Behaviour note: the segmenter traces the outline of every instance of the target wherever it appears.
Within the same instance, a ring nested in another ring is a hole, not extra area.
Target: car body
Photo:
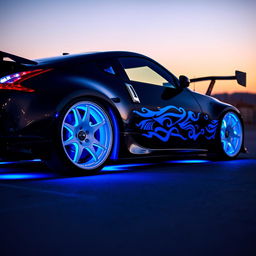
[[[52,157],[52,151],[62,151],[61,157],[49,162],[59,162],[66,158],[64,162],[74,169],[78,169],[86,172],[87,168],[92,171],[100,169],[107,159],[117,160],[124,158],[158,155],[167,155],[173,152],[219,152],[221,147],[220,136],[227,136],[231,132],[225,129],[226,135],[221,135],[223,119],[226,113],[234,114],[233,123],[240,122],[236,132],[242,134],[235,154],[221,154],[231,158],[236,157],[241,151],[245,151],[243,139],[243,125],[242,118],[238,109],[207,95],[202,95],[187,88],[189,82],[187,78],[183,76],[178,79],[172,73],[155,61],[141,54],[115,51],[117,52],[102,52],[66,55],[32,61],[7,53],[1,52],[0,72],[0,128],[1,150],[3,156],[9,155],[13,152],[27,152],[46,160]],[[98,147],[91,146],[92,151],[103,151],[107,148],[102,162],[98,165],[84,168],[80,163],[76,164],[73,158],[77,148],[70,149],[73,153],[67,157],[63,136],[79,138],[78,143],[85,144],[87,133],[96,124],[97,118],[103,122],[104,130],[95,131],[90,138],[100,140],[100,136],[108,137],[109,141],[102,140],[102,145]],[[87,108],[93,111],[88,120],[87,129],[82,129],[77,119],[85,118]],[[70,123],[74,126],[68,131]],[[13,61],[6,61],[7,57]],[[57,163],[54,168],[59,168]],[[214,77],[210,79],[215,81]],[[54,147],[59,144],[58,148]]]

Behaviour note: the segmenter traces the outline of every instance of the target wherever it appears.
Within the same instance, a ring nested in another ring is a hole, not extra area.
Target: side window
[[[142,66],[140,67],[126,68],[125,71],[130,80],[133,81],[141,82],[146,83],[160,85],[164,85],[162,84],[169,82],[156,72],[147,66]]]
[[[119,60],[126,74],[131,81],[144,83],[157,85],[160,86],[166,86],[174,88],[178,87],[177,86],[177,82],[173,80],[175,79],[172,75],[168,73],[163,69],[159,66],[152,62],[146,59],[135,57],[121,57],[123,58],[119,58]]]

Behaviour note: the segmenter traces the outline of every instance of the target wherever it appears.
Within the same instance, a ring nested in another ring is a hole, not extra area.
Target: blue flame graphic
[[[167,106],[158,110],[151,110],[144,107],[139,111],[134,110],[134,113],[138,115],[144,119],[135,125],[145,132],[142,135],[149,138],[156,137],[162,141],[167,142],[171,136],[179,137],[183,140],[193,139],[192,140],[196,141],[200,135],[204,136],[208,140],[215,138],[216,131],[218,126],[218,120],[209,120],[208,114],[199,113],[195,113],[192,111],[186,111],[183,107]],[[204,127],[200,127],[198,123],[200,118],[203,118],[208,124]]]

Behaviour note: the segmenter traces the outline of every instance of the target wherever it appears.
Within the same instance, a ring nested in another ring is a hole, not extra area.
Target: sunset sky
[[[236,69],[247,72],[248,78],[247,88],[242,87],[233,82],[218,82],[214,92],[256,92],[256,0],[226,0],[218,1],[160,0],[156,1],[148,0],[132,0],[128,1],[102,0],[86,1],[78,0],[68,1],[46,0],[42,1],[22,0],[8,0],[0,3],[1,14],[0,19],[1,38],[0,43],[0,50],[5,51],[28,58],[36,58],[60,55],[63,52],[75,53],[91,51],[99,51],[118,50],[133,51],[145,54],[161,63],[176,75],[184,74],[191,78],[209,75],[233,75]],[[196,91],[207,89],[205,83],[196,83]]]

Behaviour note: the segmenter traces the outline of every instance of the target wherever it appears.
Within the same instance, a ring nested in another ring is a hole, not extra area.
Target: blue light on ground
[[[139,163],[135,164],[130,164],[114,165],[110,165],[106,166],[101,170],[104,171],[118,171],[127,170],[134,167],[140,167],[144,166],[155,165],[152,163]]]
[[[4,173],[0,174],[0,180],[15,180],[32,179],[41,179],[53,177],[53,174],[49,173],[24,173],[20,172],[22,173]],[[0,165],[12,165],[28,163],[40,162],[43,160],[39,159],[33,159],[31,160],[26,160],[10,161],[6,161],[0,162]]]
[[[167,164],[198,164],[211,163],[211,161],[210,160],[200,159],[189,159],[185,160],[179,159],[181,160],[173,160],[165,161],[157,163],[136,163],[128,164],[110,165],[106,166],[101,170],[104,171],[126,171],[140,169],[147,166],[155,166]],[[8,172],[8,169],[2,168],[1,169],[0,180],[12,180],[41,179],[45,179],[49,178],[56,177],[56,174],[50,173],[41,173],[19,172],[21,173],[13,172]],[[241,164],[248,164],[248,162],[255,162],[256,160],[252,159],[238,159],[231,161],[223,162],[224,165],[230,165],[230,164],[237,167],[241,166]],[[8,161],[0,162],[0,165],[21,164],[28,163],[39,162],[43,161],[40,159],[35,159],[31,160]],[[233,168],[234,171],[237,168]]]
[[[126,170],[133,169],[137,167],[151,166],[161,164],[161,162],[159,163],[142,163],[128,164],[114,165],[110,165],[106,166],[101,170],[106,171],[121,171]],[[173,160],[162,162],[163,163],[183,164],[190,164],[203,163],[207,163],[211,161],[207,160],[199,159],[194,159],[192,160]]]
[[[33,159],[31,160],[26,160],[12,161],[6,161],[0,162],[0,165],[4,165],[15,164],[25,163],[36,162],[40,162],[43,160],[39,159]]]
[[[192,160],[174,160],[164,162],[166,163],[177,163],[186,164],[201,163],[206,163],[211,161],[207,160],[199,159],[194,159]]]
[[[39,179],[52,177],[52,175],[51,175],[47,173],[48,174],[36,173],[10,173],[8,174],[1,174],[0,176],[0,180],[14,180],[31,179]]]
[[[32,179],[40,179],[49,178],[54,176],[53,174],[45,173],[2,173],[4,174],[0,174],[0,180],[13,180]],[[102,171],[125,171],[140,168],[142,168],[146,166],[154,166],[162,163],[134,163],[132,164],[108,165],[103,168]],[[209,160],[197,159],[191,159],[189,160],[173,160],[161,162],[165,164],[167,163],[174,164],[192,164],[205,163],[210,162]],[[28,160],[10,161],[0,162],[0,165],[21,164],[35,162],[41,162],[41,159],[34,159],[32,160]]]

